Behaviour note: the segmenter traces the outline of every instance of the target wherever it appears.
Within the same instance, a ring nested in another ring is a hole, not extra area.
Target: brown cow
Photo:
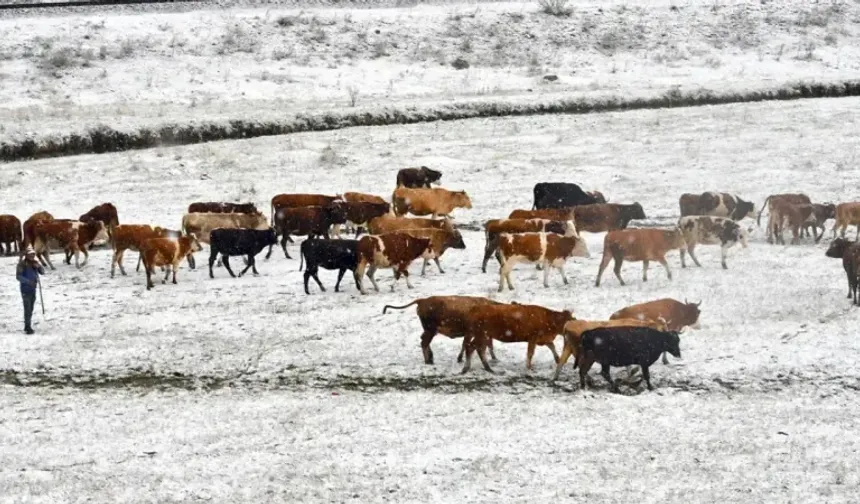
[[[466,333],[468,318],[473,309],[479,306],[497,304],[501,303],[482,297],[462,296],[433,296],[425,298],[420,298],[404,306],[398,306],[386,305],[383,310],[384,315],[388,308],[402,310],[417,304],[416,312],[422,325],[421,345],[425,363],[429,365],[434,364],[434,357],[430,344],[436,334],[442,334],[452,339],[464,337]],[[488,344],[492,361],[497,360],[493,350],[492,339]],[[457,361],[462,362],[464,352],[462,347]]]
[[[415,168],[405,168],[398,171],[396,182],[396,187],[419,188],[430,188],[432,183],[438,185],[442,176],[441,172],[429,168],[425,166]]]
[[[446,250],[450,248],[462,250],[466,248],[463,238],[460,232],[456,230],[451,231],[447,230],[423,228],[425,229],[413,229],[402,232],[418,238],[425,238],[430,239],[432,252],[424,255],[421,272],[421,276],[425,276],[427,265],[430,259],[433,259],[441,274],[445,273],[441,266],[439,259]]]
[[[608,203],[608,201],[605,197],[602,192],[596,190],[594,191],[588,191],[585,193],[594,198],[597,203]]]
[[[274,227],[275,214],[277,210],[287,208],[294,208],[314,206],[325,206],[341,199],[337,196],[331,196],[319,194],[278,194],[271,199],[271,217],[272,227]]]
[[[564,222],[545,219],[494,219],[486,222],[484,227],[486,240],[484,256],[482,263],[482,272],[486,273],[486,269],[489,259],[494,253],[501,267],[502,261],[498,249],[498,241],[501,233],[514,234],[532,232],[552,233],[569,236],[578,236],[575,224],[571,221]]]
[[[843,263],[843,267],[846,273],[849,288],[848,295],[849,300],[853,297],[852,305],[860,306],[860,244],[842,238],[838,238],[833,240],[825,255],[831,258],[841,258]]]
[[[450,213],[457,208],[472,209],[472,203],[465,191],[451,191],[443,188],[417,189],[399,187],[393,192],[392,202],[395,215],[399,216],[409,213],[418,216],[430,215],[434,218],[438,216],[450,217]]]
[[[347,202],[352,203],[366,202],[369,203],[388,203],[386,200],[379,196],[364,193],[356,192],[345,192],[341,195],[337,195],[338,198],[342,199]]]
[[[111,203],[107,202],[96,206],[80,216],[78,220],[81,222],[89,222],[95,220],[103,222],[107,231],[107,237],[110,238],[113,228],[119,225],[117,210],[115,206]]]
[[[254,214],[261,214],[254,203],[249,202],[245,203],[219,202],[194,202],[189,205],[187,213],[231,213]]]
[[[681,302],[670,298],[663,298],[658,300],[632,305],[621,309],[610,315],[610,320],[632,319],[656,322],[661,321],[665,322],[666,328],[660,330],[673,331],[680,331],[689,326],[695,329],[699,327],[700,303]],[[662,362],[668,365],[667,353],[663,352]]]
[[[370,202],[344,202],[338,204],[343,207],[346,219],[346,224],[354,227],[356,236],[360,233],[361,226],[365,225],[372,219],[389,214],[391,210],[390,204],[384,202],[380,203]],[[336,237],[340,238],[340,224],[335,224],[333,232]]]
[[[366,294],[363,279],[366,272],[374,288],[378,292],[379,288],[373,276],[377,269],[391,267],[394,271],[394,281],[390,289],[394,291],[396,284],[400,277],[404,276],[409,289],[414,288],[409,279],[408,267],[416,259],[432,252],[431,240],[426,238],[417,238],[405,233],[391,233],[380,235],[366,235],[359,239],[357,247],[358,265],[354,273],[355,278],[362,295]]]
[[[571,207],[569,208],[564,208],[546,209],[534,210],[516,209],[509,214],[508,219],[539,219],[559,221],[565,222],[570,221],[575,221],[576,217],[574,211],[576,207]]]
[[[141,254],[146,272],[147,290],[151,289],[154,285],[151,278],[155,267],[164,265],[166,273],[162,283],[165,283],[172,270],[172,283],[177,284],[176,273],[182,259],[190,257],[193,253],[203,249],[193,232],[191,234],[177,238],[151,238],[144,241],[141,247]]]
[[[35,226],[40,222],[54,220],[53,215],[46,211],[40,211],[30,216],[23,224],[23,246],[25,249],[28,244],[32,246],[35,240]],[[46,265],[43,261],[41,265],[45,266]]]
[[[755,214],[754,209],[754,204],[743,200],[739,197],[728,193],[710,192],[705,192],[699,195],[687,193],[683,194],[679,199],[679,204],[682,217],[690,215],[705,215],[721,217],[727,217],[737,221],[741,220],[746,217],[754,218]]]
[[[35,227],[34,232],[35,236],[33,247],[38,257],[43,259],[52,270],[56,269],[50,260],[50,244],[53,239],[66,251],[65,263],[71,264],[71,255],[75,256],[75,267],[80,268],[86,265],[88,261],[88,247],[96,240],[102,238],[106,235],[106,228],[103,222],[99,220],[92,220],[85,223],[67,219],[56,219],[48,221],[41,221]],[[79,262],[79,255],[82,251],[85,257],[83,262]]]
[[[122,263],[125,250],[140,251],[143,244],[146,240],[153,238],[178,238],[182,234],[180,231],[167,229],[156,226],[144,225],[125,224],[116,226],[111,236],[111,247],[113,252],[111,266],[111,278],[114,278],[117,265],[119,266],[122,275],[127,275]],[[137,268],[138,272],[142,261],[142,255],[139,255]],[[191,265],[189,258],[189,266]]]
[[[566,323],[563,330],[564,344],[562,354],[557,364],[556,370],[551,381],[554,381],[558,379],[564,366],[573,354],[575,363],[582,333],[591,329],[603,327],[650,327],[660,330],[666,330],[666,324],[664,320],[656,321],[647,320],[627,319],[600,321],[590,321],[578,319]]]
[[[569,257],[590,257],[585,241],[580,236],[561,236],[550,233],[532,233],[512,234],[502,233],[499,238],[499,249],[502,265],[500,269],[499,292],[503,291],[506,281],[509,289],[513,290],[510,274],[514,266],[519,262],[540,263],[544,269],[544,287],[549,287],[548,278],[551,267],[559,270],[565,285],[570,284],[564,272],[564,264]]]
[[[0,254],[9,256],[13,254],[13,246],[15,254],[20,255],[24,251],[22,243],[23,239],[22,228],[20,220],[13,215],[0,215]]]
[[[468,315],[466,335],[463,342],[466,358],[461,374],[470,371],[472,354],[476,349],[485,371],[493,373],[487,361],[485,352],[490,341],[494,339],[503,342],[528,342],[526,368],[531,371],[534,352],[537,345],[548,346],[556,363],[560,360],[554,344],[556,336],[562,333],[565,323],[575,318],[570,310],[556,311],[537,305],[500,304],[475,307]]]
[[[761,216],[765,208],[767,208],[769,212],[769,216],[766,233],[766,236],[768,243],[773,243],[772,231],[773,227],[772,215],[773,209],[773,205],[778,201],[783,201],[794,204],[807,204],[812,203],[808,195],[801,193],[784,193],[782,194],[774,194],[767,197],[764,202],[757,216],[756,221],[757,226],[761,227]]]
[[[281,246],[287,259],[292,259],[287,250],[286,243],[291,240],[290,235],[314,237],[321,236],[329,240],[329,229],[334,225],[346,223],[345,203],[338,201],[322,207],[316,206],[292,208],[283,208],[277,211],[273,225],[277,237],[282,235]],[[273,247],[270,246],[265,258],[270,259]]]
[[[815,220],[813,213],[813,208],[811,204],[794,204],[784,200],[771,201],[770,213],[768,223],[773,228],[768,230],[771,237],[775,238],[777,244],[785,244],[783,233],[786,221],[793,234],[791,244],[798,244],[800,241],[800,234],[809,219]],[[816,244],[820,239],[817,235],[815,239]],[[773,243],[772,239],[768,242]]]
[[[857,225],[857,235],[854,239],[860,239],[860,202],[850,202],[848,203],[841,203],[836,206],[836,211],[835,222],[832,230],[834,239],[836,237],[837,229],[841,227],[841,232],[840,236],[844,239],[848,225]]]
[[[420,229],[424,228],[437,229],[441,229],[453,231],[454,227],[452,221],[446,218],[439,219],[421,218],[399,217],[389,215],[385,215],[373,219],[367,224],[368,232],[376,235],[403,231],[411,229]]]
[[[647,272],[649,261],[657,261],[667,270],[668,279],[672,280],[672,274],[664,255],[670,250],[685,248],[686,246],[681,230],[676,227],[672,229],[649,229],[637,228],[613,231],[608,232],[604,239],[603,255],[596,281],[594,286],[599,287],[602,275],[611,260],[615,260],[614,273],[622,285],[626,285],[620,274],[623,260],[643,262],[643,281],[647,281]]]
[[[637,201],[632,204],[614,204],[606,203],[602,204],[582,205],[573,208],[575,223],[579,232],[585,231],[594,233],[598,233],[626,228],[631,220],[645,219],[646,216],[642,207]]]

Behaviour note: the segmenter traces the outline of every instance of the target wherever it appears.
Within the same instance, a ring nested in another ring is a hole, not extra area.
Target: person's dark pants
[[[36,298],[36,293],[35,291],[31,293],[26,292],[22,292],[23,303],[24,307],[24,314],[25,330],[32,330],[31,325],[32,318],[32,314],[34,309]]]

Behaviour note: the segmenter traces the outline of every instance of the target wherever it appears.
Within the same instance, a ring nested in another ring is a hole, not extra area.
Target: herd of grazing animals
[[[246,264],[238,277],[250,270],[257,275],[255,257],[268,247],[267,260],[278,240],[286,258],[291,259],[287,246],[294,236],[307,236],[300,246],[300,270],[304,269],[304,291],[308,295],[310,277],[325,292],[318,269],[338,270],[336,293],[346,272],[351,270],[356,289],[366,295],[364,277],[379,291],[374,274],[380,267],[394,270],[393,291],[401,276],[411,290],[409,266],[422,258],[422,277],[431,258],[440,273],[445,273],[439,260],[447,249],[465,249],[463,238],[450,219],[453,210],[473,208],[467,192],[440,188],[442,173],[424,166],[400,169],[390,203],[377,195],[349,192],[337,195],[307,194],[278,194],[272,198],[269,219],[252,203],[192,202],[177,229],[138,224],[120,224],[114,204],[102,203],[76,219],[58,219],[44,210],[22,222],[13,215],[0,215],[0,253],[19,256],[29,244],[43,265],[56,269],[50,259],[51,250],[63,249],[67,265],[74,255],[77,268],[87,265],[89,248],[100,241],[111,244],[111,278],[118,266],[124,276],[123,256],[127,249],[139,253],[137,269],[144,265],[147,290],[154,288],[152,276],[158,266],[175,285],[179,266],[184,260],[194,270],[194,254],[209,244],[209,274],[213,279],[215,259],[235,278],[228,258],[242,255]],[[629,222],[647,218],[641,203],[610,203],[600,191],[587,192],[572,183],[537,183],[534,188],[533,208],[512,210],[508,217],[486,221],[482,272],[493,255],[499,263],[499,291],[513,288],[511,273],[517,262],[533,263],[544,272],[543,285],[548,288],[550,270],[557,269],[567,285],[564,265],[570,257],[591,257],[581,232],[606,233],[595,284],[598,288],[605,269],[613,260],[615,277],[625,286],[620,270],[625,261],[642,262],[642,279],[645,283],[650,262],[658,262],[673,279],[665,254],[678,249],[683,268],[686,254],[700,267],[694,252],[698,245],[720,245],[722,268],[726,269],[727,250],[737,244],[747,247],[748,233],[738,222],[750,216],[760,225],[764,207],[768,207],[767,242],[784,244],[784,227],[791,229],[793,245],[806,236],[818,243],[824,235],[824,221],[834,218],[833,240],[825,256],[842,259],[853,304],[860,307],[860,244],[844,239],[847,227],[855,224],[860,238],[860,203],[814,203],[804,194],[769,195],[756,218],[754,205],[732,194],[715,192],[680,195],[680,221],[671,228],[629,228]],[[536,346],[548,346],[557,365],[552,379],[556,380],[572,355],[579,370],[581,387],[586,387],[586,375],[594,362],[602,364],[601,375],[617,390],[608,370],[613,366],[638,366],[650,391],[650,366],[668,353],[680,358],[680,333],[688,327],[698,327],[700,304],[666,298],[622,308],[605,320],[577,320],[571,311],[470,296],[430,296],[402,306],[385,305],[383,312],[415,306],[422,327],[421,344],[425,364],[434,364],[430,343],[437,334],[464,339],[457,362],[465,362],[461,373],[469,372],[475,351],[486,371],[492,372],[486,353],[496,362],[492,341],[527,343],[526,368],[531,369]],[[354,233],[354,239],[341,238],[341,225]],[[562,354],[556,351],[555,338],[563,336]]]

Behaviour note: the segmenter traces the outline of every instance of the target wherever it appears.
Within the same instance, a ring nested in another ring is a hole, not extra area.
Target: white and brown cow
[[[88,248],[94,241],[107,239],[107,229],[104,223],[99,220],[84,222],[67,219],[55,219],[48,221],[42,221],[35,225],[34,230],[35,238],[32,246],[40,260],[44,260],[51,269],[55,269],[50,260],[50,245],[53,241],[65,250],[66,254],[65,262],[70,264],[71,256],[75,256],[75,267],[80,268],[86,265],[88,261]],[[80,263],[79,256],[80,252],[84,254],[84,261]]]
[[[579,236],[562,236],[551,233],[528,233],[514,234],[502,233],[499,238],[499,251],[501,258],[500,278],[498,291],[502,293],[506,281],[510,291],[514,289],[510,278],[510,274],[514,266],[519,262],[538,263],[543,266],[544,276],[543,281],[544,287],[549,287],[548,279],[550,267],[558,269],[565,285],[569,283],[564,271],[564,265],[569,256],[590,257],[586,242]]]
[[[682,217],[692,215],[705,215],[721,217],[727,217],[733,220],[738,221],[746,217],[755,218],[754,205],[752,202],[744,201],[740,197],[727,193],[713,192],[709,191],[698,195],[694,194],[686,193],[681,196],[679,200],[680,211]]]
[[[416,259],[433,253],[431,240],[427,238],[418,238],[406,233],[391,233],[380,235],[366,235],[358,240],[357,251],[358,264],[354,273],[356,282],[362,294],[366,294],[363,279],[365,272],[378,293],[379,288],[374,278],[374,274],[378,268],[392,268],[394,272],[394,281],[391,287],[393,292],[399,277],[404,276],[409,289],[414,288],[409,279],[408,267]]]
[[[708,216],[686,216],[679,219],[678,226],[681,230],[686,244],[686,250],[696,265],[702,267],[695,255],[694,250],[697,245],[721,245],[721,262],[723,269],[727,269],[726,260],[728,250],[739,242],[745,249],[748,245],[748,232],[736,222],[728,218]],[[685,268],[685,251],[682,247],[680,254],[682,267]]]
[[[534,219],[495,219],[485,222],[485,234],[486,240],[484,257],[482,263],[482,272],[486,273],[487,262],[494,253],[501,267],[502,261],[498,251],[499,237],[502,233],[515,234],[533,232],[553,233],[568,236],[578,236],[574,221],[559,221],[536,218]]]
[[[166,272],[162,283],[166,283],[167,279],[172,272],[172,283],[177,284],[176,273],[183,258],[190,257],[193,253],[201,250],[202,248],[194,233],[176,238],[153,238],[145,240],[141,246],[141,255],[146,272],[147,290],[153,288],[152,275],[155,267],[164,267]]]
[[[421,272],[421,276],[425,276],[427,265],[432,258],[441,274],[445,273],[441,265],[439,260],[446,250],[450,248],[462,250],[466,248],[465,243],[461,234],[458,230],[436,229],[425,228],[421,229],[413,229],[402,232],[418,238],[425,238],[430,239],[432,252],[423,255],[423,262]]]

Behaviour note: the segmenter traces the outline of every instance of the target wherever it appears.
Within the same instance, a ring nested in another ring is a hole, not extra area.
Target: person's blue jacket
[[[20,289],[22,293],[29,294],[34,294],[37,288],[38,275],[45,273],[43,267],[37,263],[34,265],[28,264],[26,260],[23,260],[18,263],[16,276],[18,281],[20,282]]]

